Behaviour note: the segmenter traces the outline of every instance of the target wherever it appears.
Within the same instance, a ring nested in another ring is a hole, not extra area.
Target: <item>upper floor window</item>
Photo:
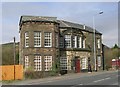
[[[44,35],[44,46],[47,47],[52,47],[52,33],[48,32],[45,32]]]
[[[56,47],[58,47],[58,33],[56,33],[55,36]]]
[[[76,48],[77,48],[77,36],[73,36],[73,47]]]
[[[97,43],[98,48],[100,48],[100,38],[99,40],[98,38]]]
[[[25,47],[29,47],[29,32],[25,32]]]
[[[45,71],[49,71],[52,70],[52,56],[44,56],[44,59]]]
[[[64,46],[64,38],[62,37],[60,37],[59,46],[61,48],[65,47]]]
[[[40,55],[35,55],[34,58],[34,70],[37,71],[41,71],[42,69],[42,63],[41,60],[42,62],[41,57]]]
[[[81,37],[78,37],[78,48],[81,48],[82,46],[82,41]]]
[[[34,32],[34,47],[41,47],[41,32]]]
[[[65,47],[67,48],[71,48],[71,35],[65,35]]]
[[[87,40],[83,39],[83,48],[85,48],[86,41]]]

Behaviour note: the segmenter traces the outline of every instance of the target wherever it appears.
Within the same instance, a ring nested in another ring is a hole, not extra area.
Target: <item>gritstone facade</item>
[[[22,63],[24,67],[24,69],[26,72],[28,68],[34,71],[45,72],[47,73],[48,72],[52,70],[54,66],[57,70],[59,67],[59,71],[65,71],[65,73],[72,72],[78,72],[87,71],[90,65],[91,70],[95,70],[95,66],[95,64],[97,68],[97,70],[98,70],[102,69],[103,65],[102,60],[102,35],[100,32],[96,31],[95,32],[95,43],[96,53],[95,51],[96,57],[96,64],[95,63],[94,52],[94,31],[91,27],[84,25],[66,21],[62,20],[57,20],[57,17],[53,17],[35,16],[21,16],[19,24],[20,40],[19,50],[20,54],[19,53],[20,57],[19,61],[21,65]]]

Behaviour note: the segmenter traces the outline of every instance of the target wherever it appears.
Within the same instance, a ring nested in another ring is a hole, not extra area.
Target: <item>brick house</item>
[[[57,18],[55,17],[32,16],[31,16],[21,16],[19,24],[20,38],[19,52],[20,58],[19,62],[24,65],[24,69],[26,70],[29,68],[30,68],[34,71],[38,71],[42,72],[43,71],[47,73],[47,72],[51,71],[53,66],[55,66],[57,69],[59,66],[60,70],[60,71],[71,72],[76,71],[74,72],[86,71],[89,69],[88,68],[89,63],[94,71],[94,65],[93,48],[93,30],[91,27],[84,25],[70,22],[62,20],[57,20]],[[96,54],[97,70],[102,69],[102,53],[101,55],[102,49],[102,35],[100,32],[96,31]]]

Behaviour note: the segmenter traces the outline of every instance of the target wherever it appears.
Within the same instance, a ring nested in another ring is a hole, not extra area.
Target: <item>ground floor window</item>
[[[81,61],[81,69],[87,69],[88,62],[86,57],[84,58],[82,58]]]
[[[101,56],[97,56],[97,62],[99,68],[101,65]]]
[[[28,69],[29,65],[29,57],[27,56],[25,56],[24,61],[25,70]]]
[[[60,57],[60,69],[63,70],[67,70],[67,57]]]
[[[52,70],[52,56],[44,56],[44,59],[45,71],[49,71]]]
[[[42,70],[42,66],[41,57],[40,55],[35,55],[34,58],[34,71],[41,71]]]

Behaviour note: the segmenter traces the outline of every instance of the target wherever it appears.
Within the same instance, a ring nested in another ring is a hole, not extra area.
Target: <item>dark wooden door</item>
[[[75,72],[78,73],[80,72],[80,60],[77,59],[75,62]]]

